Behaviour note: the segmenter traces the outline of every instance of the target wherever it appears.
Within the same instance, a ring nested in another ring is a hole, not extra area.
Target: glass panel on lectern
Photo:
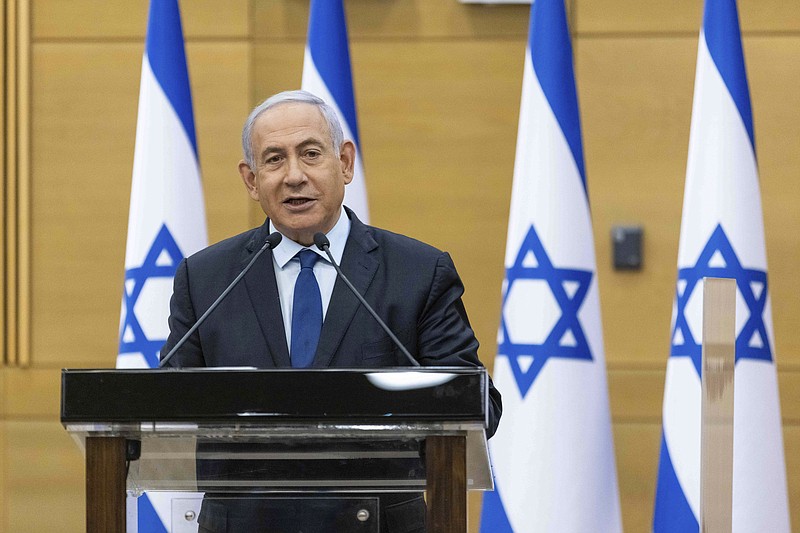
[[[376,436],[371,439],[340,437],[333,439],[318,436],[271,438],[238,436],[235,441],[225,436],[160,436],[156,438],[141,438],[141,458],[128,464],[128,489],[135,492],[150,490],[195,490],[219,492],[315,492],[328,490],[349,491],[422,491],[425,487],[424,442],[420,439],[401,439]]]
[[[467,440],[467,489],[472,490],[491,490],[493,486],[483,427],[473,424],[455,424],[446,426],[386,426],[381,428],[353,426],[318,426],[312,431],[296,428],[270,428],[269,433],[244,426],[200,427],[180,424],[102,425],[66,424],[67,429],[82,449],[87,435],[121,435],[139,444],[138,458],[128,462],[127,489],[136,494],[151,490],[235,492],[313,492],[333,490],[344,492],[417,492],[425,489],[426,478],[424,440],[430,433],[465,435]]]

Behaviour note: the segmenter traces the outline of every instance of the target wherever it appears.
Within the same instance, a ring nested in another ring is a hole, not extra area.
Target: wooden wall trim
[[[7,149],[6,113],[7,89],[6,85],[8,65],[7,56],[7,26],[8,0],[2,0],[0,18],[0,74],[2,78],[2,99],[0,99],[0,170],[2,174],[0,178],[0,268],[1,272],[0,276],[0,366],[10,363],[10,357],[6,347],[6,311],[5,306],[7,277],[6,270],[6,258],[5,254],[6,246],[6,193],[7,159],[6,155]]]
[[[2,228],[2,259],[4,276],[0,294],[2,301],[0,342],[2,342],[3,361],[6,365],[26,367],[30,364],[30,98],[30,9],[27,0],[3,0],[3,84],[2,139],[3,147],[2,166],[3,170],[2,197],[3,210],[0,217]]]

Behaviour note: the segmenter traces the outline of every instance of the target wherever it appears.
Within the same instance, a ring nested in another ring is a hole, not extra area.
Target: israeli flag
[[[308,33],[305,51],[301,88],[319,97],[334,108],[344,131],[344,138],[352,140],[356,147],[356,157],[353,180],[345,189],[344,204],[351,208],[363,222],[369,223],[369,215],[354,96],[345,13],[342,0],[311,0]]]
[[[181,259],[208,245],[192,105],[179,8],[177,0],[151,0],[141,79],[126,252],[124,293],[121,312],[118,368],[158,368],[159,352],[168,335],[169,302],[174,274]],[[138,499],[138,512],[128,518],[129,530],[138,531],[156,532],[169,531],[172,493],[149,493]]]
[[[484,495],[481,526],[483,533],[526,532],[621,532],[619,496],[611,430],[592,227],[586,181],[570,37],[563,0],[536,0],[531,9],[530,33],[526,53],[505,262],[502,311],[493,377],[503,395],[504,411],[499,430],[489,443],[496,489]]]
[[[707,0],[700,34],[678,260],[678,277],[673,310],[671,351],[667,366],[663,411],[663,429],[653,528],[655,533],[695,532],[699,531],[700,485],[702,277],[734,278],[737,284],[736,309],[736,358],[734,392],[733,532],[790,532],[787,492],[764,235],[751,107],[735,0]]]

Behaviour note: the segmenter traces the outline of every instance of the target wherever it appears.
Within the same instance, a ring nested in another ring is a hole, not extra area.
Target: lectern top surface
[[[285,424],[319,422],[330,424],[406,424],[413,423],[478,422],[486,426],[488,395],[488,378],[484,368],[431,368],[411,369],[407,367],[394,369],[334,369],[304,370],[282,369],[268,370],[246,369],[66,370],[62,371],[62,424],[73,424],[186,422],[202,424]]]

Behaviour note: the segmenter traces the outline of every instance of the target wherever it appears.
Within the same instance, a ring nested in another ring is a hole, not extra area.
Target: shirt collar
[[[330,251],[337,263],[340,264],[351,226],[351,222],[344,209],[340,207],[340,216],[336,224],[326,235],[330,243]],[[300,244],[290,239],[284,235],[278,246],[273,249],[273,256],[279,268],[283,269],[295,256],[300,251],[307,248],[319,254],[324,260],[329,262],[326,254],[315,246],[307,247]],[[270,233],[276,231],[275,227],[270,219]]]

